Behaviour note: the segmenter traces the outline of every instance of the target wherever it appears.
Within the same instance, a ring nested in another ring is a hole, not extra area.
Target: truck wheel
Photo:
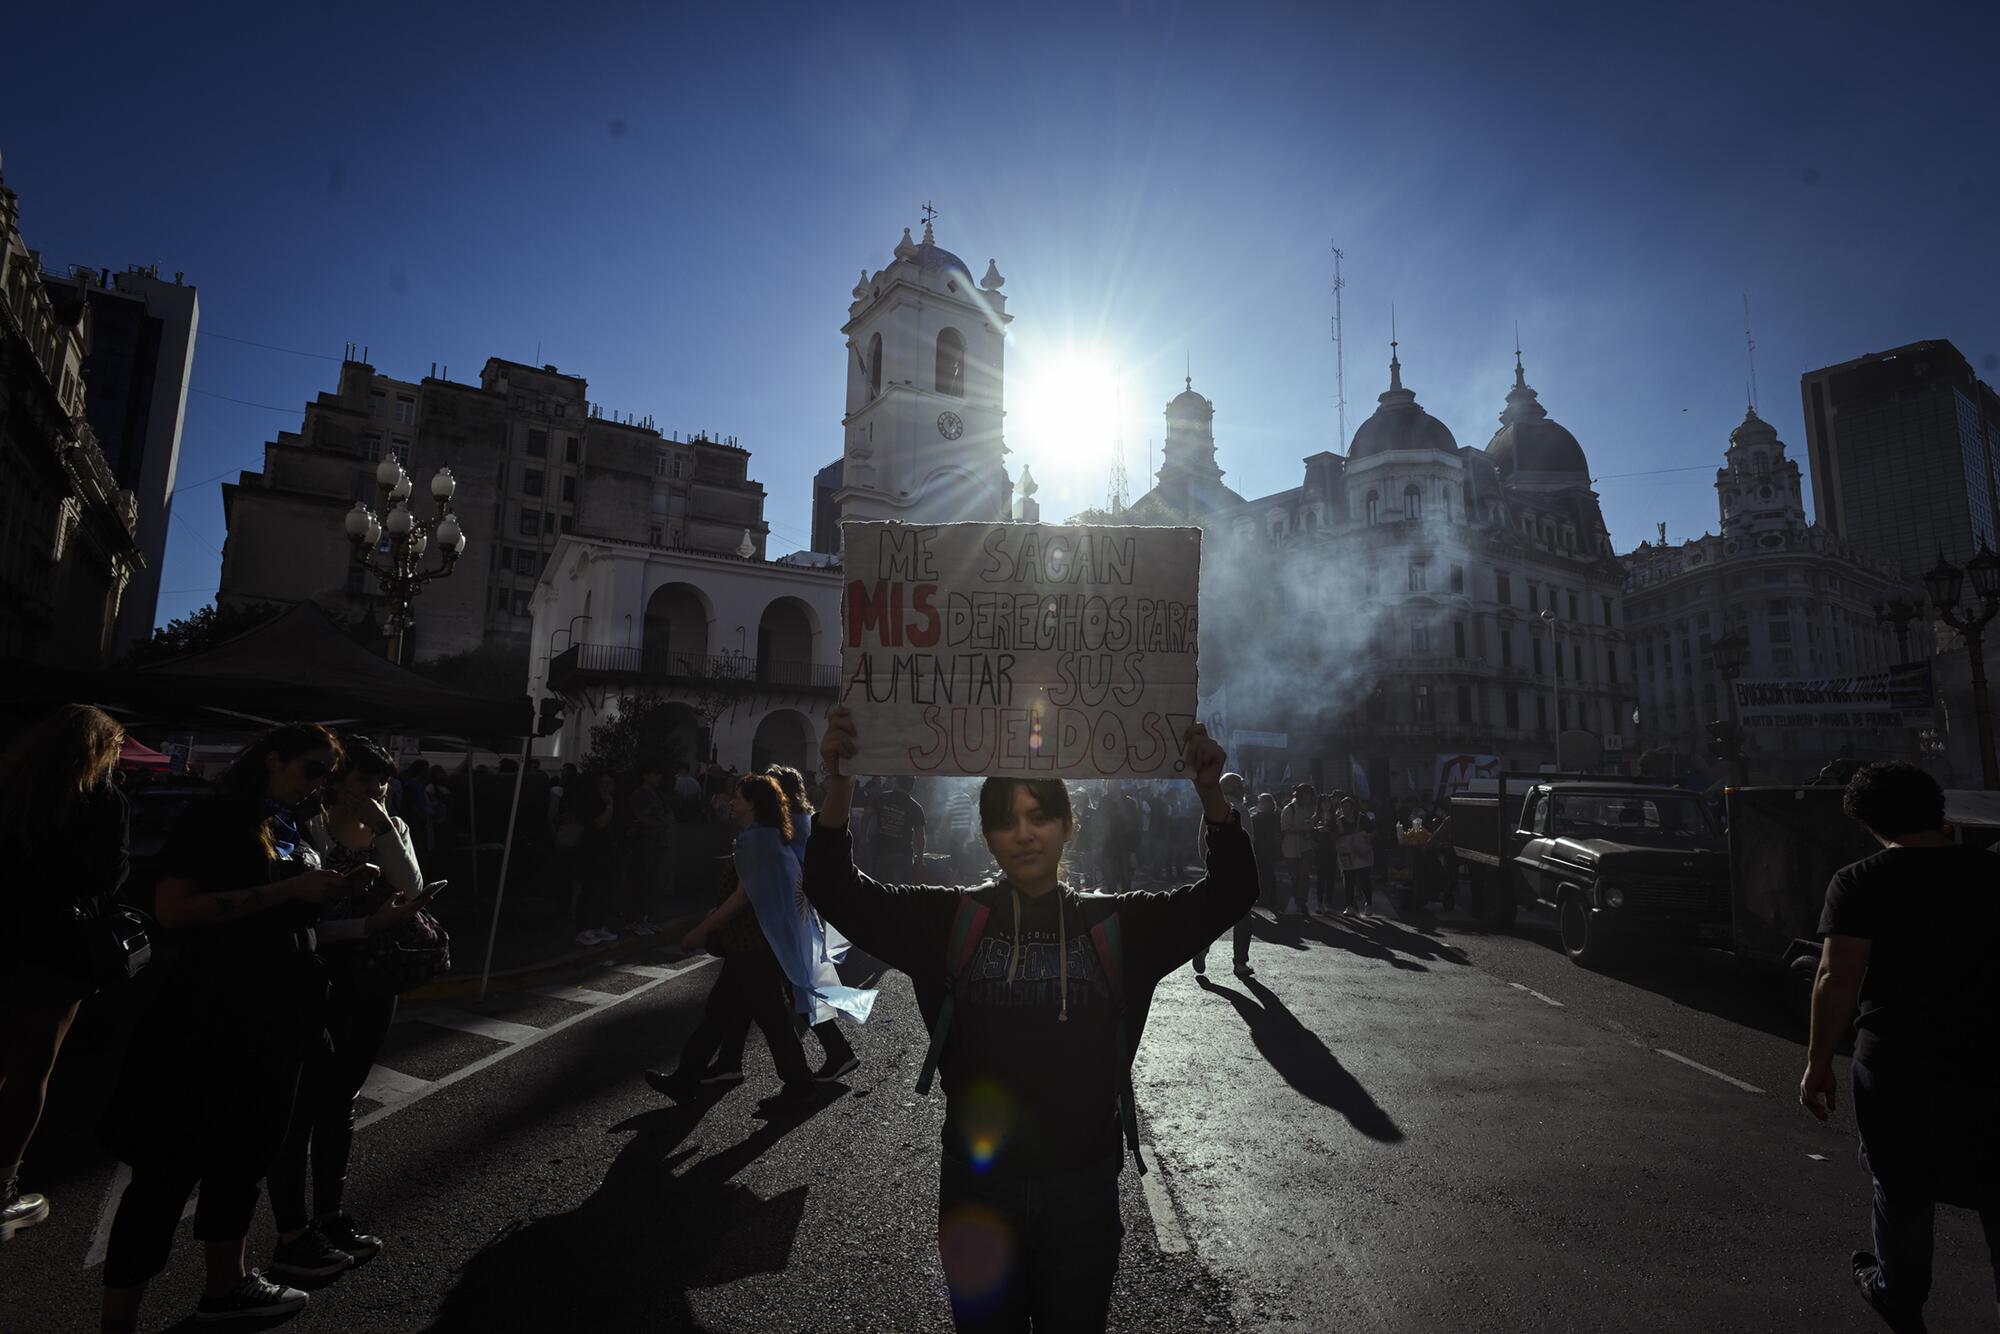
[[[1559,926],[1561,943],[1567,956],[1577,965],[1589,968],[1601,966],[1608,952],[1603,930],[1593,926],[1586,902],[1580,893],[1568,892],[1563,895],[1559,911]]]

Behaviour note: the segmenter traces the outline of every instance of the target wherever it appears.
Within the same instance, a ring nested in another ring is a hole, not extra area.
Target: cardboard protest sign
[[[1184,734],[1196,717],[1200,530],[1192,528],[1088,527],[1009,523],[968,523],[922,526],[890,522],[844,523],[842,701],[854,712],[861,748],[851,767],[856,774],[1011,775],[1089,779],[1174,777],[1185,773]]]

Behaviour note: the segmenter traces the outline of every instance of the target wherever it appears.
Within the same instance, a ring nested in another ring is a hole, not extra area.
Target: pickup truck
[[[1539,903],[1556,911],[1563,949],[1574,963],[1595,967],[1628,941],[1729,943],[1731,923],[1729,855],[1724,833],[1703,801],[1686,789],[1580,775],[1502,775],[1495,792],[1465,793],[1451,798],[1451,838],[1456,874],[1463,874],[1487,924],[1502,930],[1512,925],[1520,902]]]

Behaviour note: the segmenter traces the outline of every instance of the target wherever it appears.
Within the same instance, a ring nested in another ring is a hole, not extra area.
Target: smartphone
[[[449,879],[441,879],[427,883],[415,901],[419,904],[428,903],[449,886]]]
[[[344,874],[344,878],[350,882],[363,883],[380,878],[382,873],[380,866],[370,863],[364,863],[353,868]]]

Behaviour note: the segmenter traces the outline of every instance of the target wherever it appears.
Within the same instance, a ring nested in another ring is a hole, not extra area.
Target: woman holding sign
[[[1164,892],[1085,897],[1058,879],[1063,856],[1077,829],[1067,790],[1060,780],[987,777],[978,797],[981,828],[1002,876],[969,889],[883,885],[857,871],[847,824],[856,784],[841,766],[859,751],[854,716],[839,706],[830,713],[821,749],[829,783],[807,847],[803,888],[815,909],[858,946],[911,976],[931,1038],[918,1091],[941,1073],[946,1097],[939,1199],[939,1241],[956,1326],[965,1331],[1101,1330],[1106,1320],[1122,1235],[1117,1180],[1122,1167],[1121,1136],[1136,1156],[1138,1135],[1128,1072],[1156,983],[1238,921],[1257,899],[1257,872],[1248,838],[1220,788],[1224,753],[1197,723],[1186,732],[1186,764],[1207,819],[1207,876],[1199,883]]]

